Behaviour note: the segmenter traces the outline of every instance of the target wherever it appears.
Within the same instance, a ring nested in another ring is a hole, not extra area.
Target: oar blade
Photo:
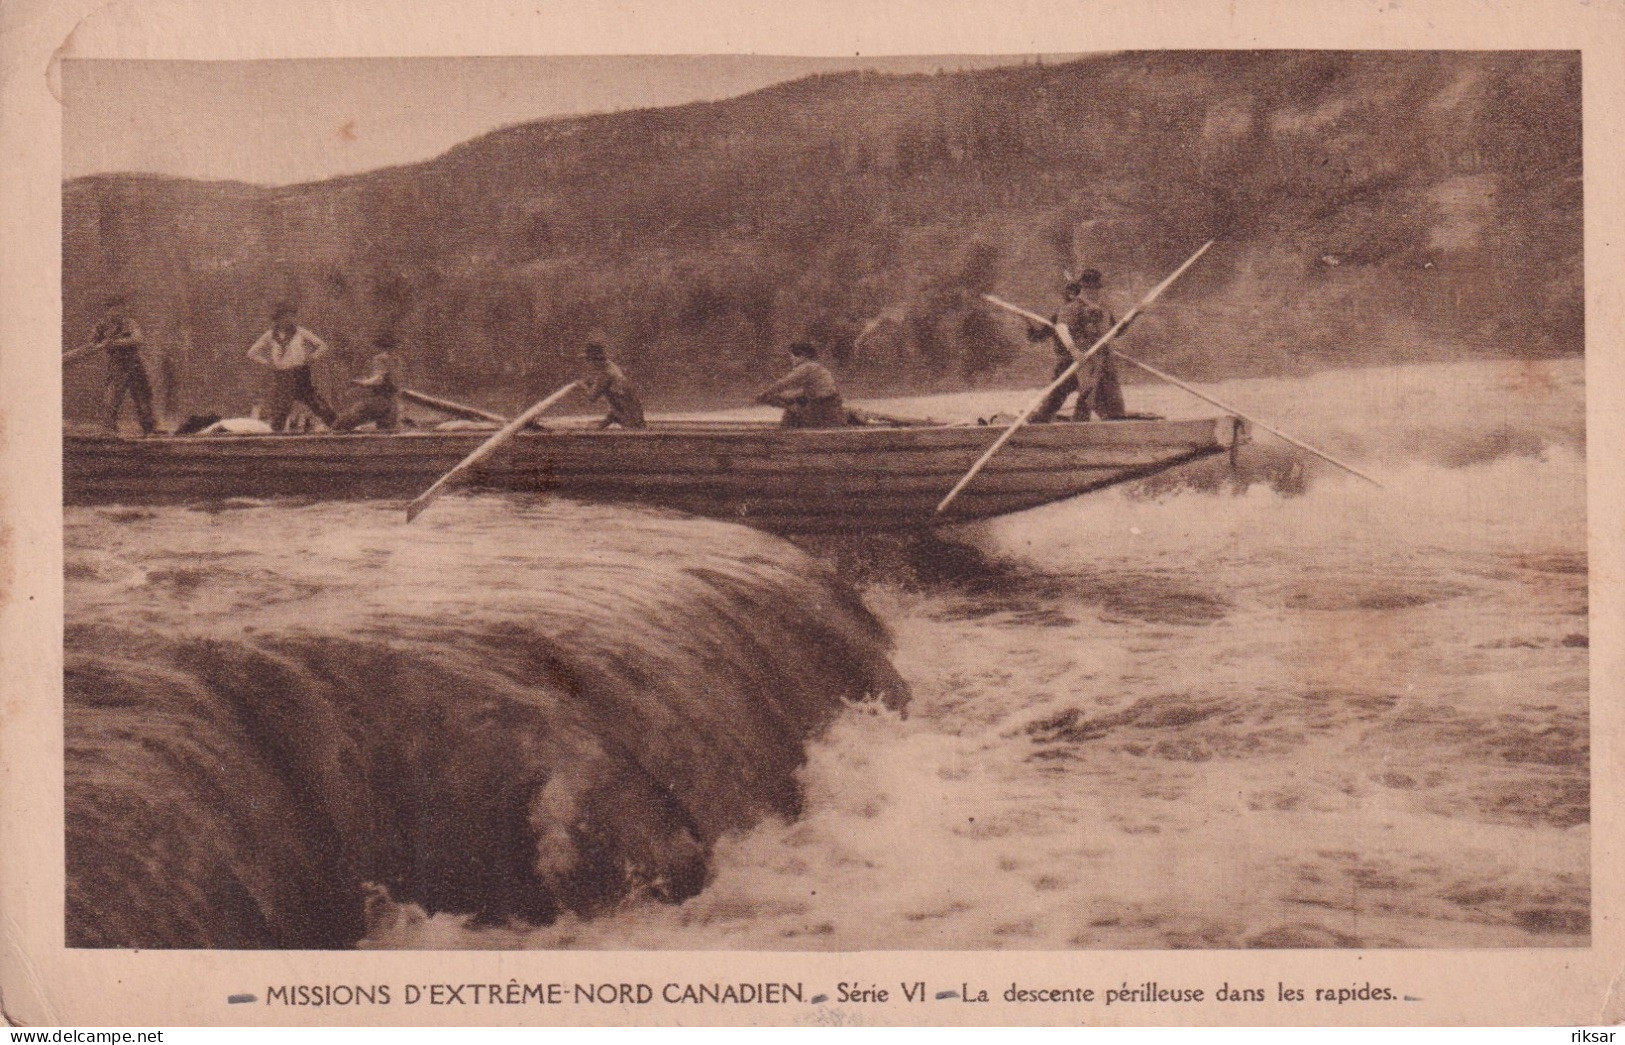
[[[461,474],[462,466],[444,476],[411,502],[406,509],[407,523],[411,522],[437,499],[448,487],[453,478]]]
[[[474,466],[492,454],[534,419],[577,387],[579,382],[572,381],[541,401],[535,404],[509,422],[472,452],[407,507],[407,523],[411,522],[439,496],[442,491]]]
[[[418,497],[407,506],[406,513],[406,521],[410,523],[438,497],[438,491],[434,490]]]

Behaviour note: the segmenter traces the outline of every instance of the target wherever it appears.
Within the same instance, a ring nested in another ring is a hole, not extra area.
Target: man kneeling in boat
[[[797,342],[788,346],[794,365],[791,372],[756,397],[758,403],[780,407],[784,410],[782,425],[788,428],[830,428],[843,427],[849,422],[834,377],[827,368],[816,362],[817,351],[810,343]]]
[[[1077,392],[1073,421],[1088,421],[1092,412],[1101,419],[1114,420],[1126,417],[1126,407],[1110,346],[1101,346],[1071,377],[1052,392],[1031,419],[1035,422],[1050,422],[1056,417],[1070,394]],[[1117,321],[1102,297],[1103,277],[1099,270],[1087,269],[1065,287],[1065,302],[1052,318],[1052,324],[1066,326],[1076,351],[1081,354],[1088,351]],[[1029,324],[1029,339],[1033,341],[1051,340],[1056,359],[1053,377],[1058,379],[1076,360],[1053,328]]]
[[[591,341],[584,347],[583,354],[595,373],[583,382],[582,390],[590,400],[604,399],[608,408],[607,416],[599,423],[599,429],[617,425],[627,429],[642,429],[647,426],[640,398],[620,367],[609,360],[604,345]]]
[[[387,349],[394,347],[394,341],[386,335],[375,342],[376,347],[386,349],[374,355],[371,372],[367,377],[353,379],[352,383],[366,390],[363,398],[344,412],[332,426],[336,432],[351,432],[363,424],[372,423],[379,432],[395,432],[400,425],[400,411],[397,397],[399,388],[396,376],[397,367],[394,357]]]

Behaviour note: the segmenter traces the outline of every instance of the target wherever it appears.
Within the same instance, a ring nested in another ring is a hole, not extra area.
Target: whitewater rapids
[[[886,660],[887,635],[851,589],[793,547],[746,529],[634,512],[479,497],[450,500],[408,529],[397,505],[214,504],[201,507],[70,511],[66,642],[68,943],[80,946],[205,947],[339,947],[365,936],[369,914],[400,900],[497,924],[597,913],[632,896],[677,901],[703,888],[711,848],[726,831],[800,814],[804,744],[853,700],[902,710],[908,689]]]
[[[76,509],[68,513],[70,942],[117,945],[152,923],[148,907],[203,913],[225,902],[195,870],[232,866],[281,829],[243,812],[270,783],[332,807],[300,837],[341,841],[342,874],[290,854],[237,876],[262,911],[295,894],[354,913],[332,946],[748,949],[1584,946],[1590,932],[1588,648],[1583,363],[1566,360],[1392,367],[1210,385],[1213,392],[1378,475],[1381,491],[1260,437],[1231,468],[1224,460],[924,540],[786,542],[718,523],[508,496],[451,499],[405,531],[393,505],[217,505],[170,509]],[[142,815],[183,834],[191,823],[234,835],[148,874]],[[972,393],[874,406],[954,418],[1020,408],[1024,393]],[[1213,412],[1176,392],[1131,385],[1130,408],[1187,416]],[[139,897],[127,922],[110,926],[101,897],[124,890]],[[392,846],[368,834],[376,823],[406,832]],[[364,913],[352,890],[378,889]]]

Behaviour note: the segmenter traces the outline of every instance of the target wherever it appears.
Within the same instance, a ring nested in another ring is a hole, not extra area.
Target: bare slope
[[[822,75],[719,103],[525,124],[484,136],[423,164],[277,190],[129,175],[79,179],[64,186],[65,344],[82,343],[104,287],[129,291],[162,352],[170,410],[247,408],[261,378],[242,357],[275,299],[298,299],[306,322],[340,348],[329,381],[363,368],[378,334],[397,336],[418,386],[507,406],[537,398],[572,372],[571,350],[587,334],[607,335],[656,404],[734,397],[778,369],[777,348],[796,336],[820,340],[856,386],[898,392],[983,379],[1030,381],[1043,362],[1021,352],[1019,330],[975,304],[975,292],[991,288],[1041,307],[1054,300],[1063,265],[1098,265],[1127,296],[1150,284],[1208,236],[1222,244],[1136,332],[1143,352],[1194,376],[1276,373],[1339,364],[1488,353],[1551,355],[1582,350],[1579,57],[1567,52],[1187,52],[1138,54],[938,76]],[[69,409],[78,414],[93,401],[94,365],[69,378]]]

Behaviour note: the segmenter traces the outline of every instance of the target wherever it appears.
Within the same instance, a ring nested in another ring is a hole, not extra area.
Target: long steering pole
[[[1056,324],[1035,314],[1015,307],[991,295],[982,295],[986,300],[1050,327],[1074,357],[1073,363],[1035,398],[1009,427],[995,441],[936,507],[935,514],[941,514],[980,472],[988,462],[1030,418],[1054,390],[1066,383],[1084,363],[1112,339],[1142,311],[1153,302],[1212,246],[1214,241],[1208,240],[1176,270],[1154,288],[1085,352],[1078,354],[1065,324]]]
[[[1379,488],[1384,488],[1379,481],[1367,474],[1319,449],[1304,442],[1255,417],[1251,416],[1157,368],[1126,354],[1119,349],[1113,349],[1115,356],[1205,401],[1247,421],[1289,443]],[[1046,318],[991,295],[983,295],[984,299],[1030,321],[1056,329],[1056,325]]]
[[[1150,365],[1133,358],[1117,350],[1113,351],[1117,357],[1209,403],[1244,419],[1288,443],[1306,451],[1378,487],[1384,488],[1379,481],[1348,464],[1273,427],[1265,422],[1249,416],[1229,405],[1196,389],[1180,380]]]

